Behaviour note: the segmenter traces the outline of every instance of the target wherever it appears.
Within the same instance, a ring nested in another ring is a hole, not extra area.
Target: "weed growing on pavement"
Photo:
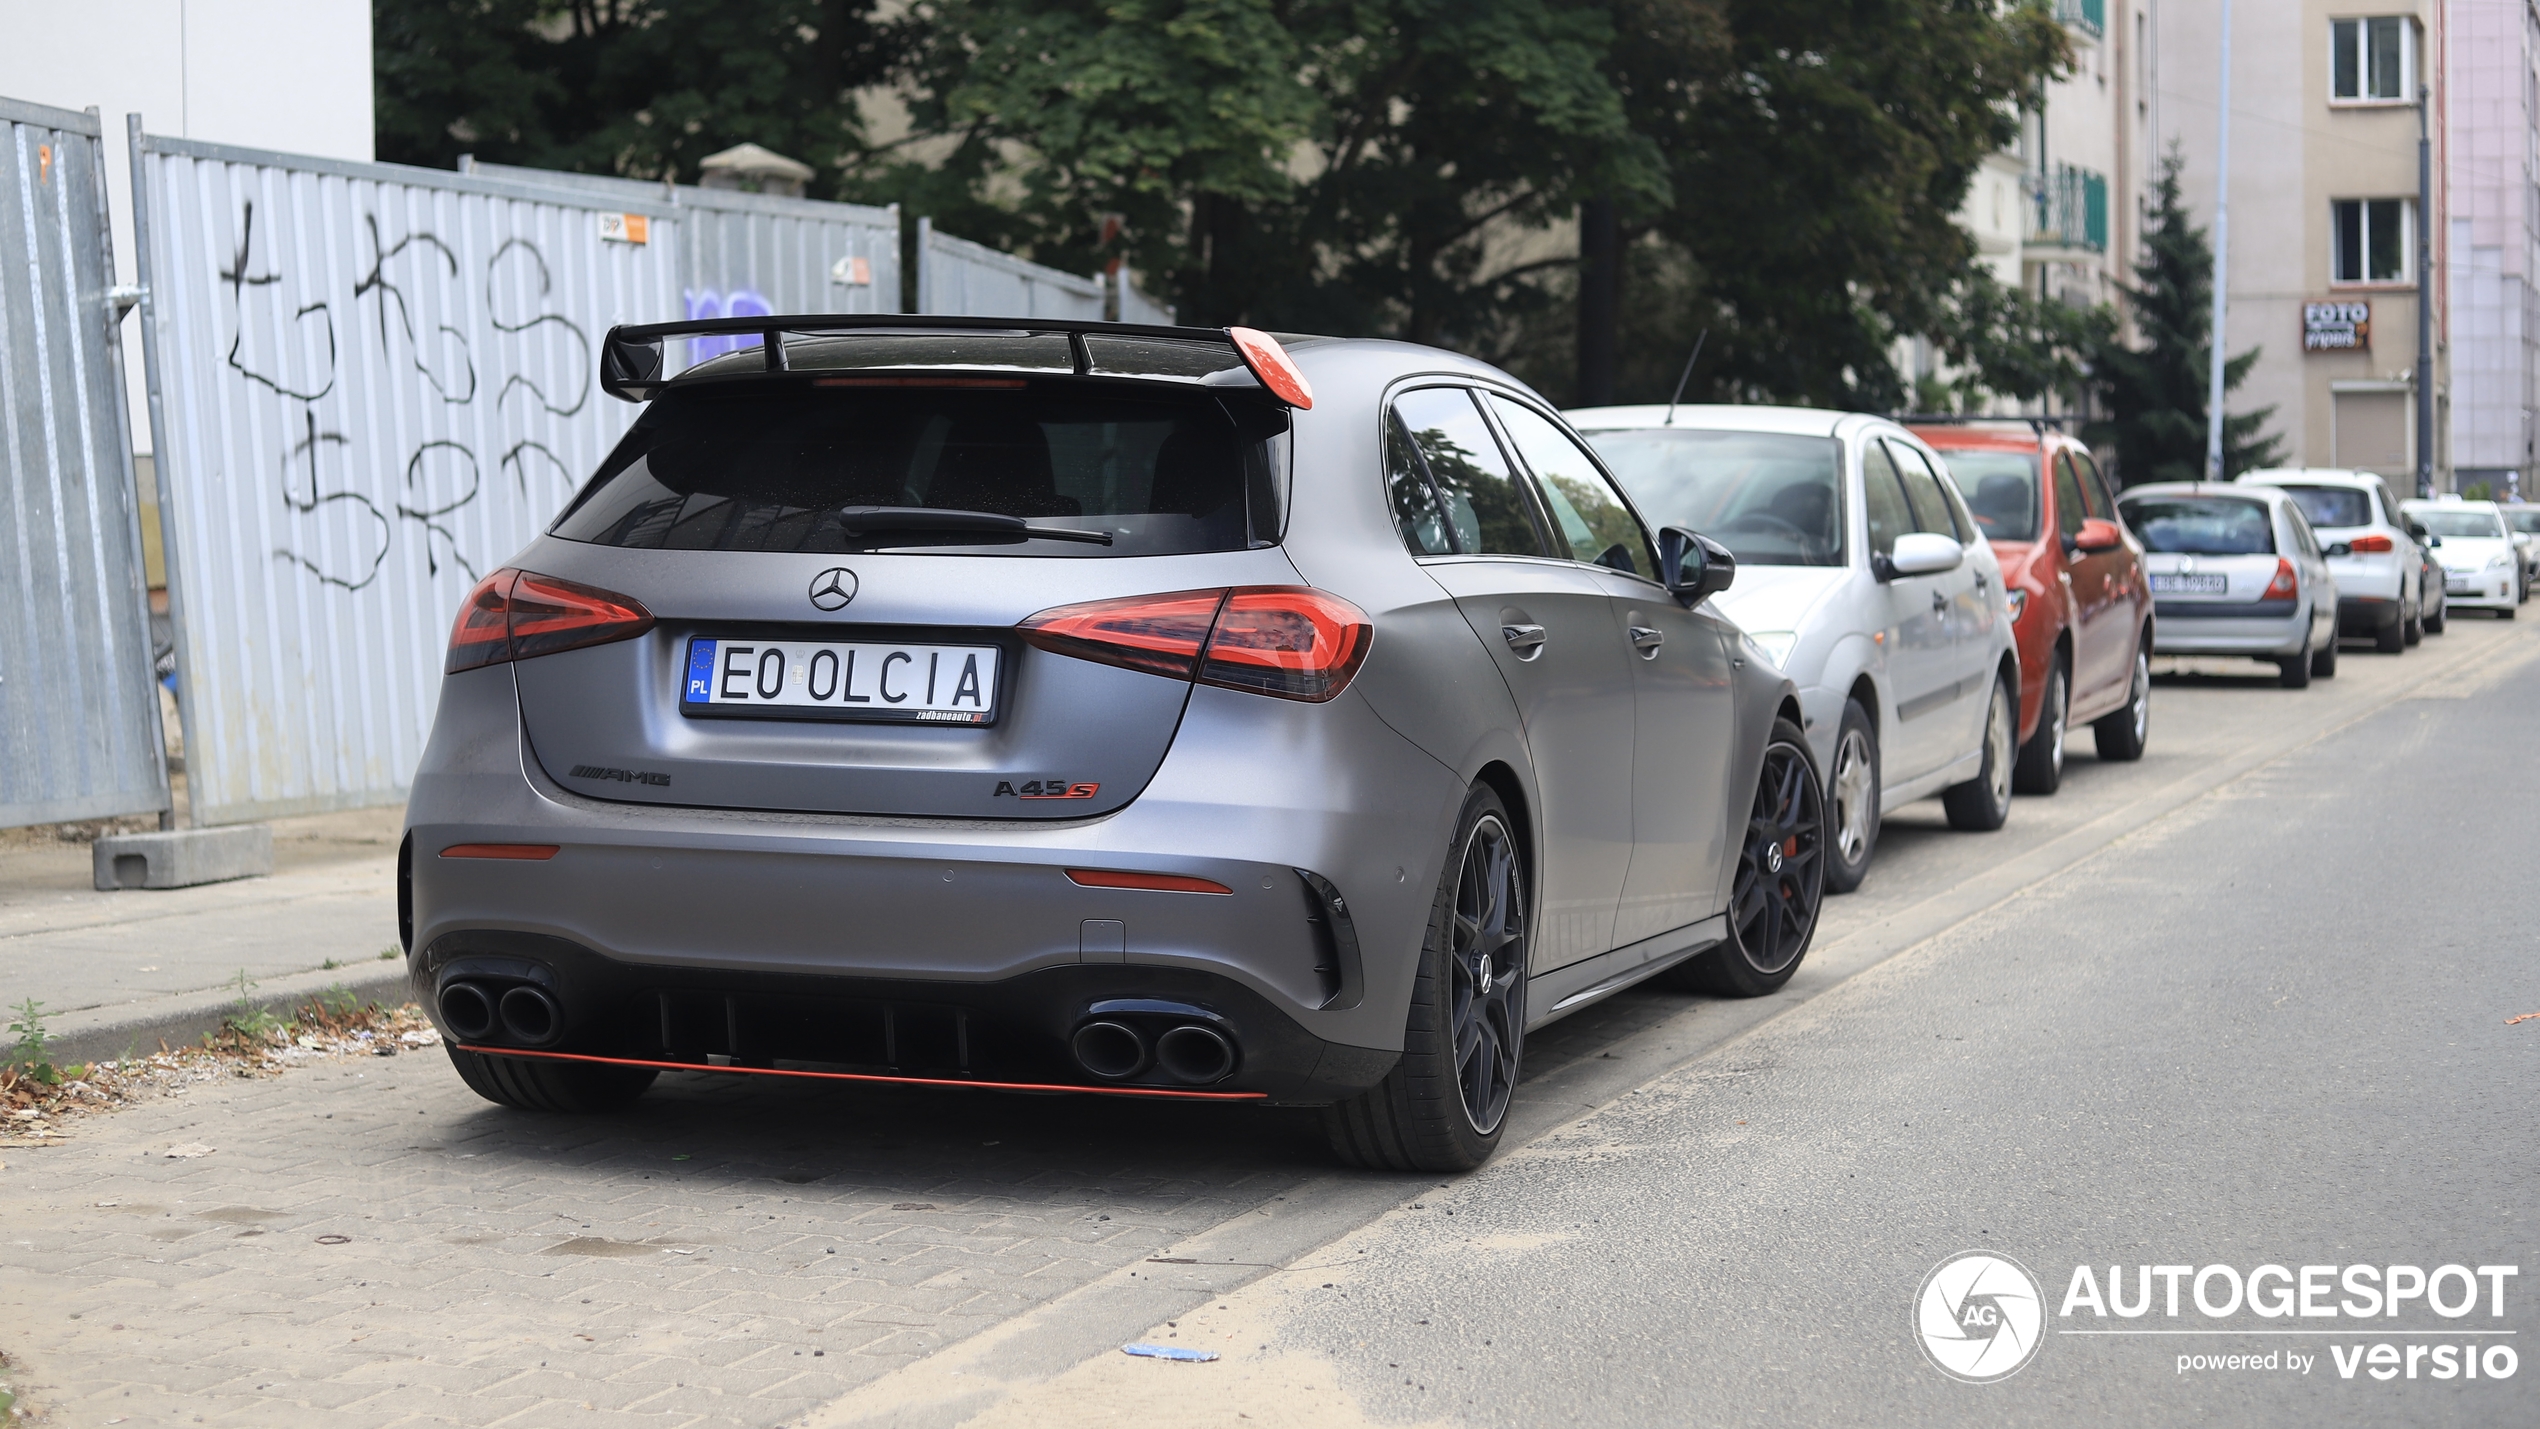
[[[29,996],[13,1010],[19,1017],[7,1025],[18,1036],[9,1060],[10,1069],[47,1083],[59,1082],[59,1074],[50,1062],[48,1052],[49,1036],[45,1025],[43,1004]]]
[[[222,1032],[212,1035],[233,1040],[242,1047],[267,1041],[283,1022],[253,999],[253,990],[257,985],[243,967],[233,981],[239,993],[236,1009],[224,1018]]]
[[[180,1094],[186,1086],[227,1076],[254,1077],[276,1075],[302,1063],[343,1056],[392,1055],[439,1046],[438,1034],[414,1004],[388,1006],[362,1000],[339,985],[298,1005],[286,1019],[264,1012],[265,1030],[251,1036],[232,1025],[197,1046],[168,1047],[163,1041],[157,1054],[55,1069],[50,1080],[17,1063],[0,1066],[0,1144],[48,1144],[70,1119],[131,1104],[148,1096]]]

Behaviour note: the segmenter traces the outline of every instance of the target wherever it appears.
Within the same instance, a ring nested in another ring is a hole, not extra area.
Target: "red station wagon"
[[[2022,674],[2016,789],[2024,793],[2051,794],[2060,783],[2067,732],[2075,721],[2090,721],[2101,759],[2139,759],[2148,736],[2152,601],[2140,564],[2141,546],[2118,518],[2112,489],[2085,445],[2042,423],[2015,420],[1912,424],[1914,432],[1940,453],[2002,567]]]

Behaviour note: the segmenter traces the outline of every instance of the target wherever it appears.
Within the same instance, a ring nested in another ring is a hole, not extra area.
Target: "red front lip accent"
[[[898,1085],[931,1086],[951,1088],[1043,1092],[1073,1092],[1119,1096],[1220,1101],[1265,1100],[1267,1093],[1252,1091],[1221,1092],[1120,1086],[999,1082],[979,1080],[815,1071],[799,1069],[723,1066],[459,1044],[456,1049],[480,1055],[517,1057],[685,1071],[701,1071]]]

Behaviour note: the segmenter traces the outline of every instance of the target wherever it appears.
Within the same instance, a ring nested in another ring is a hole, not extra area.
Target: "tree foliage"
[[[2175,148],[2165,157],[2132,287],[2127,290],[2141,347],[2127,347],[2112,332],[2099,343],[2094,358],[2097,385],[2108,419],[2087,430],[2092,445],[2114,447],[2116,473],[2123,484],[2201,480],[2206,473],[2211,353],[2212,252],[2204,230],[2194,225],[2181,200],[2178,176],[2183,161]],[[2223,476],[2273,465],[2280,459],[2281,438],[2262,432],[2274,407],[2223,417]],[[2227,359],[2223,372],[2225,393],[2238,388],[2261,354],[2255,347]]]

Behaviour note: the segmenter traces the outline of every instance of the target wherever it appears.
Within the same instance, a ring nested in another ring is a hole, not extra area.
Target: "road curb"
[[[241,1011],[241,999],[234,989],[207,990],[85,1010],[48,1019],[48,1055],[56,1065],[91,1062],[156,1052],[162,1040],[174,1047],[219,1030],[225,1019]],[[401,958],[256,980],[248,1003],[281,1017],[316,995],[339,987],[358,998],[399,1004],[407,1000],[405,961]]]

